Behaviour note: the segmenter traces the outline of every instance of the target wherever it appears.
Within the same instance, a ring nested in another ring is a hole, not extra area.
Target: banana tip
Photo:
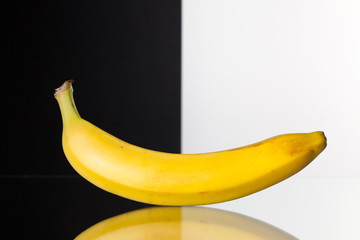
[[[322,135],[322,137],[326,143],[327,139],[327,138],[324,132],[325,131],[318,131],[318,133],[321,137]]]
[[[55,98],[63,93],[69,89],[70,89],[72,82],[74,82],[74,80],[72,79],[65,81],[60,87],[55,89],[54,98],[55,96]]]
[[[326,148],[327,144],[327,138],[324,132],[322,131],[316,131],[318,132],[314,132],[314,133],[319,144],[319,148],[321,149],[320,152],[324,150]]]

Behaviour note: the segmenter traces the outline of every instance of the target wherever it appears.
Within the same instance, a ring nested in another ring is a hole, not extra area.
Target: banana
[[[254,144],[238,148],[208,153],[188,154],[178,154],[155,151],[139,147],[121,140],[113,136],[81,118],[76,108],[73,98],[72,80],[67,80],[61,87],[57,88],[54,95],[59,105],[63,122],[62,145],[66,157],[74,169],[83,177],[100,188],[114,194],[137,201],[151,204],[172,206],[201,205],[217,203],[240,198],[267,188],[289,177],[303,169],[326,148],[326,137],[322,131],[308,133],[286,134],[273,137]]]
[[[115,240],[119,239],[124,240],[188,240],[192,239],[203,240],[233,239],[252,240],[295,240],[296,238],[290,234],[271,225],[254,218],[240,214],[222,210],[204,207],[152,207],[138,210],[137,210],[106,219],[90,227],[78,235],[74,240]]]

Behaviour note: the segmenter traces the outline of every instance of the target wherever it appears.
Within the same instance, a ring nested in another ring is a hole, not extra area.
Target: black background
[[[13,161],[2,161],[1,174],[76,174],[65,160],[61,147],[61,115],[56,101],[53,96],[54,89],[60,86],[65,80],[74,79],[74,94],[77,107],[82,117],[123,140],[147,148],[169,152],[180,152],[180,2],[163,0],[99,1],[48,1],[17,1],[3,10],[6,12],[6,25],[8,32],[4,35],[9,42],[5,49],[10,52],[7,63],[12,66],[5,69],[6,74],[2,91],[3,103],[6,110],[5,121],[6,149]]]
[[[8,239],[72,239],[90,226],[104,219],[135,209],[150,206],[113,195],[98,188],[86,181],[73,170],[63,154],[61,143],[62,124],[59,108],[53,96],[54,90],[66,80],[74,79],[74,95],[77,107],[82,117],[119,138],[142,147],[168,152],[180,152],[180,100],[181,7],[180,1],[152,0],[104,1],[48,1],[8,1],[3,4],[3,38],[6,42],[3,46],[4,60],[1,94],[3,150],[0,178],[5,212],[3,216],[6,231],[2,235]]]

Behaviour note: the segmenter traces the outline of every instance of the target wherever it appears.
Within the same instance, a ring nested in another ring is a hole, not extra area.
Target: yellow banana
[[[323,151],[326,146],[326,139],[323,132],[301,133],[280,135],[254,144],[239,148],[209,153],[193,154],[179,154],[160,152],[142,148],[123,141],[109,134],[80,117],[74,103],[72,81],[68,80],[56,90],[55,95],[60,107],[63,123],[62,143],[64,152],[69,162],[78,173],[93,184],[107,191],[120,196],[141,202],[159,205],[198,205],[216,203],[236,199],[259,191],[275,184],[293,175],[305,167]]]
[[[153,240],[203,240],[233,239],[252,240],[293,240],[298,239],[293,236],[271,225],[256,219],[243,215],[222,210],[202,207],[151,207],[122,214],[102,221],[90,227],[77,236],[74,240]]]

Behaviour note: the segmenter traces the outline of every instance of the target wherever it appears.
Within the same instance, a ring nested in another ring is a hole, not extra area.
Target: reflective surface
[[[203,207],[153,207],[134,211],[110,218],[94,225],[79,235],[75,240],[106,239],[140,239],[144,240],[157,239],[171,240],[200,239],[241,239],[245,240],[256,239],[293,240],[297,238],[275,227],[253,218],[243,215],[227,211]]]
[[[360,223],[360,177],[311,177],[295,176],[256,194],[235,201],[212,205],[211,207],[236,211],[268,222],[276,226],[289,232],[300,239],[309,240],[317,240],[321,239],[332,240],[356,240],[360,239],[359,227]]]
[[[74,239],[82,233],[94,231],[100,226],[109,226],[101,238],[88,237],[78,239],[111,239],[112,234],[118,239],[129,239],[126,237],[135,236],[131,239],[158,239],[315,239],[343,239],[350,240],[359,238],[358,227],[360,225],[360,178],[316,178],[294,177],[255,194],[233,201],[200,207],[171,208],[163,207],[156,207],[124,199],[108,193],[97,188],[80,177],[35,177],[25,176],[11,177],[1,176],[1,183],[4,201],[3,207],[5,211],[5,235],[10,239]],[[125,225],[130,226],[125,235],[122,229]],[[159,238],[149,238],[152,233]]]

